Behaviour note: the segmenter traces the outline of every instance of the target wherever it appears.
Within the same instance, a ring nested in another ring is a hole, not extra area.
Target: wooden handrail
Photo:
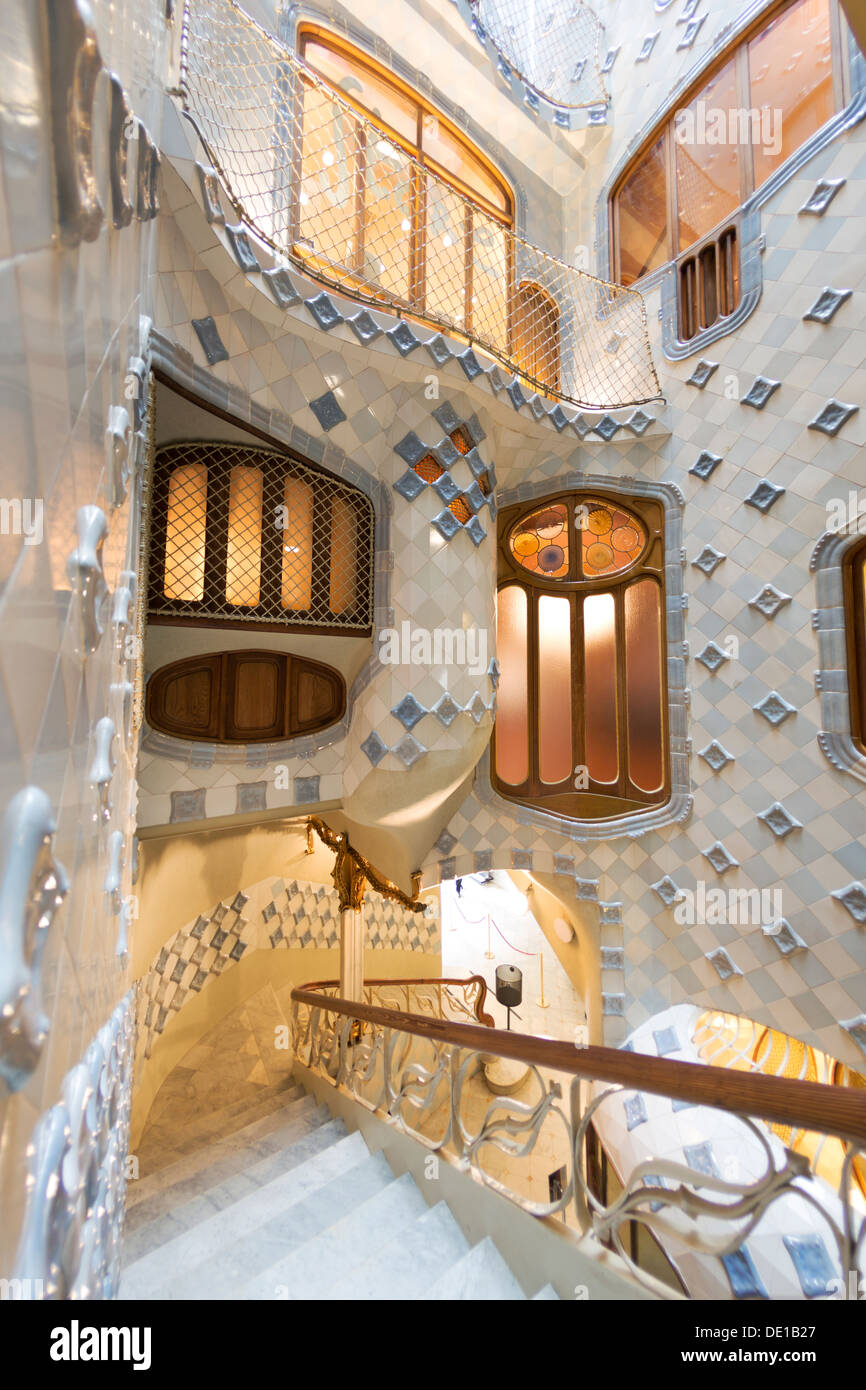
[[[789,1125],[841,1138],[866,1148],[866,1091],[814,1082],[779,1078],[593,1046],[579,1047],[566,1043],[473,1024],[460,1024],[319,994],[314,984],[292,990],[292,1001],[458,1047],[495,1055],[631,1089],[671,1097],[783,1125]]]

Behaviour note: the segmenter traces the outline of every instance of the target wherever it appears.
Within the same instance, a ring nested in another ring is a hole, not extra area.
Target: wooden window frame
[[[345,678],[335,668],[308,658],[266,649],[233,649],[172,661],[156,669],[148,679],[145,717],[151,728],[172,737],[197,742],[242,745],[280,742],[306,736],[332,727],[342,719],[346,711],[347,695]],[[283,717],[269,728],[253,734],[235,726],[230,698],[237,690],[235,672],[238,667],[258,661],[272,665],[277,669],[277,690]],[[212,681],[208,724],[198,730],[170,718],[160,706],[165,684],[173,677],[182,677],[185,669],[209,669]],[[317,674],[326,678],[337,696],[332,709],[323,718],[302,720],[297,715],[299,681],[304,674]]]
[[[528,707],[529,775],[521,785],[506,784],[497,774],[495,723],[491,759],[491,782],[496,791],[509,801],[541,809],[570,820],[606,820],[664,805],[671,795],[670,744],[667,687],[667,646],[664,571],[665,560],[663,507],[655,500],[586,489],[565,491],[509,507],[499,513],[497,592],[515,584],[527,594]],[[614,595],[618,702],[617,715],[618,776],[615,784],[590,781],[586,790],[574,790],[572,775],[557,785],[545,784],[540,776],[538,727],[539,677],[538,600],[543,596],[569,597],[571,615],[572,693],[571,705],[573,765],[586,765],[583,690],[585,686],[582,599],[589,594]],[[663,775],[661,788],[651,793],[644,792],[629,781],[624,624],[624,594],[629,587],[645,577],[654,580],[660,591],[661,750]],[[598,501],[633,512],[645,529],[648,538],[635,563],[618,573],[588,578],[579,576],[574,508],[588,501]],[[569,533],[569,576],[555,581],[525,570],[512,555],[507,541],[517,520],[559,503],[566,505]]]
[[[306,47],[311,41],[329,49],[343,59],[371,73],[377,80],[390,87],[417,107],[415,143],[411,142],[370,111],[350,93],[338,88],[340,97],[364,117],[383,129],[393,143],[504,225],[513,227],[514,195],[501,171],[441,110],[414,88],[362,49],[325,27],[312,23],[303,23],[298,27],[296,43],[299,55],[306,62]],[[483,165],[493,182],[499,185],[508,205],[505,212],[459,178],[449,172],[426,154],[423,147],[423,122],[425,116],[431,116],[479,163]],[[322,76],[321,80],[330,86],[328,79]]]
[[[360,118],[373,121],[397,147],[467,200],[462,234],[464,247],[463,332],[468,335],[473,332],[474,206],[509,231],[514,229],[514,193],[499,169],[439,108],[367,53],[328,29],[314,23],[303,23],[297,31],[297,49],[303,61],[310,41],[325,47],[393,89],[416,106],[416,130],[414,143],[408,140],[342,88],[337,89],[342,100],[359,113]],[[431,115],[487,173],[500,189],[506,204],[506,212],[490,202],[485,196],[426,154],[423,142],[424,118]],[[426,264],[427,185],[417,169],[412,167],[412,208],[407,250],[407,298],[404,306],[409,313],[423,314],[427,311]],[[356,230],[354,238],[355,261],[347,268],[360,279],[364,261],[365,217],[364,213],[365,181],[362,155],[356,162]],[[297,225],[291,234],[299,254],[304,254]],[[363,126],[359,120],[358,148],[364,152]],[[512,287],[513,274],[509,255],[506,285]],[[300,183],[300,153],[296,162],[295,182]],[[399,295],[388,293],[389,301],[400,303]],[[303,98],[300,99],[299,123],[302,128]],[[509,290],[505,299],[508,308],[513,290]],[[330,86],[328,79],[321,74],[321,81]]]
[[[665,134],[665,159],[667,240],[665,265],[690,259],[710,242],[716,241],[734,225],[744,205],[755,191],[753,148],[749,142],[739,144],[740,200],[738,208],[724,217],[709,231],[683,251],[679,251],[674,127],[676,112],[688,106],[711,80],[733,59],[736,63],[738,101],[743,109],[751,109],[749,85],[748,44],[798,0],[781,0],[778,4],[764,11],[709,65],[705,68],[642,142],[639,149],[620,174],[609,196],[609,260],[614,280],[622,285],[620,258],[619,196],[626,182],[654,144]],[[848,77],[843,57],[842,27],[838,0],[828,0],[832,62],[833,93],[836,114],[842,109],[847,98]],[[661,270],[660,266],[631,282],[630,287],[640,285],[642,279]]]
[[[863,582],[857,582],[859,570],[866,569],[866,539],[852,547],[844,557],[842,565],[848,677],[848,691],[852,740],[860,753],[866,756],[866,598],[863,591]]]

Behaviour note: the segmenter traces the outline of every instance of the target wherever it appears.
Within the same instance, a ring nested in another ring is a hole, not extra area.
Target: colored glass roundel
[[[647,539],[645,529],[637,517],[614,504],[592,500],[575,505],[575,523],[581,534],[581,560],[584,578],[590,578],[614,574],[627,569],[638,560]]]
[[[628,569],[639,559],[647,540],[646,529],[636,516],[613,503],[591,499],[574,504],[574,525],[580,536],[580,572],[572,578],[594,578],[616,574]],[[523,517],[511,530],[509,544],[512,556],[525,569],[545,579],[565,579],[569,577],[569,536],[568,511],[565,504],[555,503]]]
[[[511,531],[509,542],[512,555],[521,566],[530,572],[549,579],[559,579],[567,577],[569,568],[569,544],[567,507],[558,503],[546,507],[521,519]]]

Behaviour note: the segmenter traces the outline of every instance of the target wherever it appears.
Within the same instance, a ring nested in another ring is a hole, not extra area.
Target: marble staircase
[[[521,1288],[489,1236],[471,1246],[445,1201],[430,1206],[409,1172],[396,1177],[383,1153],[371,1152],[360,1132],[353,1133],[293,1080],[287,1069],[274,1080],[258,1071],[254,1086],[243,1076],[221,1098],[211,1082],[221,1049],[197,1049],[200,1065],[183,1067],[187,1104],[179,1093],[161,1107],[142,1139],[140,1177],[128,1185],[121,1300],[496,1300],[557,1299],[551,1286],[528,1293]],[[227,1026],[235,1048],[249,1018],[231,1020]],[[255,1070],[255,1047],[246,1049]]]

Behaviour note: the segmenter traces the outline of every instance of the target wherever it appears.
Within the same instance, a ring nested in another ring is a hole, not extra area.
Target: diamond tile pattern
[[[562,892],[622,900],[622,924],[600,926],[603,946],[624,947],[625,967],[619,1014],[605,1005],[605,1040],[615,1043],[671,1000],[692,999],[771,1022],[781,999],[790,1031],[855,1064],[866,1049],[862,927],[837,894],[866,881],[861,789],[828,765],[815,738],[821,726],[813,674],[819,663],[809,616],[816,601],[808,557],[826,525],[826,500],[862,486],[863,411],[849,416],[835,433],[809,427],[832,401],[862,403],[866,341],[852,304],[842,306],[829,324],[803,318],[828,285],[862,288],[847,215],[863,195],[861,130],[852,129],[818,154],[762,209],[763,296],[743,328],[718,340],[711,348],[718,366],[701,388],[689,383],[696,358],[667,362],[658,349],[658,289],[647,294],[647,318],[667,405],[641,407],[654,423],[644,429],[620,428],[607,442],[595,428],[602,416],[549,403],[548,419],[536,424],[529,404],[516,411],[504,393],[508,374],[461,358],[464,346],[412,327],[427,352],[412,354],[403,372],[436,366],[459,420],[477,411],[496,445],[497,471],[504,489],[595,473],[617,480],[663,477],[680,489],[686,502],[681,543],[691,558],[708,546],[726,561],[705,571],[686,566],[687,603],[674,612],[693,653],[736,634],[740,653],[710,678],[691,662],[693,688],[681,736],[706,753],[715,742],[729,757],[716,772],[704,753],[690,760],[695,800],[691,817],[633,838],[584,839],[565,821],[539,828],[520,812],[489,803],[474,789],[449,819],[457,871],[509,866],[512,848],[530,851],[539,871],[552,871],[555,858],[573,861]],[[205,262],[177,228],[160,263],[155,321],[200,362],[204,361],[191,316],[212,315],[229,356],[213,367],[218,386],[291,418],[341,380],[346,417],[329,436],[386,485],[393,508],[395,618],[452,625],[468,601],[486,603],[490,570],[459,568],[487,558],[490,546],[440,545],[431,559],[437,496],[427,485],[410,507],[393,485],[412,464],[392,451],[412,431],[427,453],[448,429],[431,427],[430,403],[389,374],[400,348],[373,325],[394,323],[375,310],[365,366],[358,367],[357,306],[338,306],[346,321],[324,333],[301,302],[265,329],[248,309],[250,288],[223,241],[223,263],[216,265],[221,231],[216,225]],[[686,889],[708,874],[705,848],[718,840],[738,862],[725,875],[725,887],[782,886],[786,921],[810,947],[780,959],[781,941],[753,928],[727,928],[723,944],[742,973],[722,982],[709,956],[721,941],[713,927],[680,928],[652,886],[668,874]],[[617,122],[606,133],[605,153],[588,161],[586,226],[602,182],[630,140],[719,30],[714,16],[687,51],[675,51],[676,30],[664,30],[632,91],[633,61],[616,64],[612,74]],[[357,712],[367,748],[376,729],[384,768],[399,772],[400,727],[389,713],[409,690],[426,709],[435,709],[444,692],[396,669],[371,681]],[[754,820],[776,796],[804,828],[780,840]],[[361,742],[337,764],[350,790],[373,768]],[[757,376],[784,384],[759,409],[741,409],[741,397]],[[436,716],[422,725],[459,745],[469,720]],[[166,220],[190,206],[190,196],[166,170]],[[765,510],[742,503],[766,481],[781,501]],[[145,808],[167,806],[168,794],[154,779],[141,798]],[[457,485],[468,490],[474,470],[469,459],[454,465]],[[474,692],[449,680],[449,696],[464,710]],[[194,788],[197,770],[182,766],[171,789]],[[723,459],[705,474],[691,470],[704,453]],[[753,603],[767,585],[791,601]],[[438,851],[432,850],[424,874],[438,875]],[[822,969],[817,984],[806,971],[810,957]],[[381,384],[363,391],[361,380],[372,373]],[[305,299],[316,293],[292,272]],[[638,53],[643,29],[624,52]],[[203,212],[194,237],[209,229]],[[441,558],[459,550],[459,566]]]
[[[248,951],[303,948],[339,950],[340,914],[338,894],[332,885],[299,880],[273,882],[270,878],[253,885],[195,919],[169,938],[140,982],[140,1043],[149,1058],[154,1040],[189,999],[243,958]],[[364,898],[365,943],[368,950],[416,951],[435,956],[440,948],[439,919],[410,911],[370,890]]]

